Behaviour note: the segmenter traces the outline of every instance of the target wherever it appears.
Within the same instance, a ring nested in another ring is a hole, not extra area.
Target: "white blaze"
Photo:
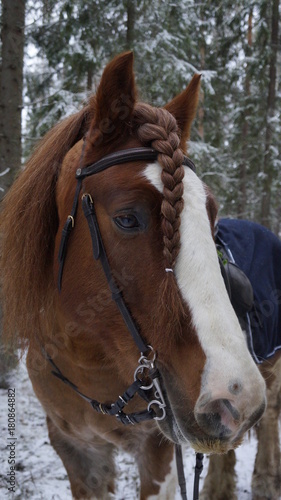
[[[194,326],[207,359],[202,381],[202,389],[211,391],[214,396],[222,391],[228,392],[229,384],[238,379],[244,382],[250,387],[252,382],[257,384],[259,377],[257,369],[254,364],[248,351],[245,339],[236,316],[229,300],[220,270],[216,248],[212,236],[206,206],[206,194],[202,182],[190,168],[185,168],[184,187],[184,208],[181,214],[181,245],[175,266],[175,276],[183,298],[190,309]],[[161,179],[161,167],[157,162],[147,166],[144,170],[144,175],[159,191],[163,193],[163,185]]]

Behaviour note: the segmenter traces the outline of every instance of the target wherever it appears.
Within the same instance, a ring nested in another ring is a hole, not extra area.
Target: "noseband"
[[[94,258],[101,262],[112,296],[135,343],[141,353],[138,364],[134,374],[134,381],[126,391],[113,404],[104,404],[92,399],[80,392],[79,388],[64,376],[53,360],[43,348],[43,354],[53,367],[52,374],[69,386],[85,400],[99,413],[115,416],[121,422],[126,425],[138,423],[149,420],[163,420],[166,416],[166,405],[160,383],[160,374],[155,365],[156,353],[153,348],[145,343],[133,318],[113,277],[104,246],[96,215],[93,197],[85,192],[82,196],[82,206],[84,214],[87,220],[91,237]],[[80,166],[76,172],[77,183],[72,208],[63,228],[58,258],[59,262],[58,288],[61,292],[64,263],[66,258],[67,246],[70,235],[75,225],[75,221],[82,184],[85,178],[101,172],[111,167],[134,161],[156,161],[159,153],[151,147],[140,147],[119,151],[108,155],[96,162],[85,167]],[[145,411],[128,414],[122,411],[136,393],[149,403]],[[180,486],[183,499],[186,498],[185,485],[181,457],[181,450],[180,445],[176,445],[176,453]],[[195,171],[195,166],[190,159],[185,156],[182,164]],[[85,140],[81,157],[81,163],[84,155]],[[199,467],[197,474],[198,479],[202,468]],[[157,407],[157,412],[151,407]],[[197,454],[197,461],[200,454]]]

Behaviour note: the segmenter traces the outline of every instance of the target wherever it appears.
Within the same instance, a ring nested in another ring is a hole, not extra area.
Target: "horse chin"
[[[224,454],[232,449],[236,449],[242,442],[244,433],[239,434],[232,440],[225,438],[221,438],[206,436],[202,437],[194,436],[191,429],[194,427],[194,422],[190,421],[190,427],[186,425],[185,426],[186,431],[184,431],[178,422],[171,407],[165,390],[164,389],[165,394],[166,408],[166,419],[156,421],[161,431],[165,436],[168,439],[176,444],[183,445],[188,445],[192,447],[196,453],[213,454]]]
[[[185,445],[189,445],[193,448],[196,453],[213,454],[224,454],[232,449],[236,449],[243,441],[243,436],[238,437],[231,442],[226,439],[222,439],[207,437],[201,439],[197,438],[193,438],[189,435],[185,436],[179,427],[174,417],[171,418],[167,417],[164,421],[159,421],[158,425],[161,431],[168,439],[176,444]]]
[[[236,449],[242,442],[243,438],[240,438],[231,443],[217,439],[211,440],[213,439],[209,439],[197,440],[190,443],[192,448],[197,452],[207,454],[224,454],[228,452],[233,449]]]

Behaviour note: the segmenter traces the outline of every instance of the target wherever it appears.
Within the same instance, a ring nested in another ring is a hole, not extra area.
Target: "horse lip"
[[[166,418],[160,421],[157,421],[157,423],[160,428],[161,432],[169,439],[175,443],[180,445],[184,443],[191,444],[191,440],[188,439],[183,433],[181,429],[178,424],[176,417],[172,408],[170,402],[167,391],[164,384],[164,379],[161,373],[161,369],[158,368],[160,374],[161,386],[162,392],[166,406],[165,408],[166,412]]]
[[[267,407],[267,404],[266,399],[254,413],[251,417],[251,418],[249,422],[249,427],[251,427],[257,423],[262,417]]]
[[[157,422],[158,425],[162,433],[169,439],[176,444],[182,445],[183,444],[189,444],[196,452],[207,453],[225,453],[232,449],[234,449],[241,444],[242,439],[246,430],[242,427],[235,437],[231,440],[229,440],[229,436],[220,436],[219,438],[214,436],[209,436],[205,434],[201,437],[186,436],[179,425],[176,417],[170,403],[167,392],[164,385],[162,375],[161,377],[161,385],[162,391],[166,405],[166,415],[165,419]]]
[[[176,444],[182,445],[183,444],[192,444],[192,440],[187,438],[183,433],[179,426],[173,410],[170,403],[167,392],[164,385],[162,375],[161,377],[161,385],[162,391],[166,405],[166,415],[165,419],[157,422],[160,429],[166,437]]]
[[[161,386],[164,399],[166,406],[165,408],[166,412],[166,416],[164,420],[157,421],[157,423],[163,433],[172,441],[177,444],[182,444],[183,441],[186,440],[178,426],[177,422],[172,409],[170,403],[165,387],[163,383],[163,379],[161,376]]]

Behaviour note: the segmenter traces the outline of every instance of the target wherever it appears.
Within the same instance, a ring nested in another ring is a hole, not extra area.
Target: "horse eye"
[[[138,229],[140,226],[139,222],[136,216],[131,214],[124,214],[126,215],[122,215],[114,217],[114,221],[117,226],[123,230]]]

